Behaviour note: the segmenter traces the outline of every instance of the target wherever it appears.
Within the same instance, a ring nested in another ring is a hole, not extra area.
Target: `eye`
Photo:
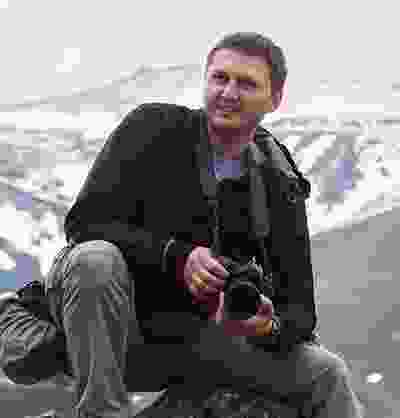
[[[245,78],[246,79],[240,79],[238,84],[244,88],[249,89],[253,89],[257,88],[257,84],[254,80]]]
[[[212,77],[215,81],[220,82],[226,82],[228,79],[227,75],[225,73],[221,72],[217,72],[213,73]]]

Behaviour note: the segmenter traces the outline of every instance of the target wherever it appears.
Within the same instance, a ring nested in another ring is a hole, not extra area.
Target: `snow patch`
[[[0,270],[7,271],[11,271],[15,269],[16,265],[15,261],[5,252],[2,250],[0,250]]]

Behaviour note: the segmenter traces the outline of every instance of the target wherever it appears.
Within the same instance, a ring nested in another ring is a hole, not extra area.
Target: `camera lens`
[[[226,290],[224,302],[226,311],[231,319],[236,319],[245,320],[256,314],[261,300],[260,292],[254,284],[248,281],[236,281]]]

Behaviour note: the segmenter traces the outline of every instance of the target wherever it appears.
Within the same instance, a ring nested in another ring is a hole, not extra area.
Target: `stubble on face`
[[[270,74],[270,67],[263,57],[248,55],[240,51],[227,49],[222,49],[214,52],[211,58],[205,75],[206,79],[204,94],[204,101],[209,123],[209,129],[217,135],[222,136],[241,136],[252,133],[262,120],[266,113],[272,112],[275,108],[272,101]]]

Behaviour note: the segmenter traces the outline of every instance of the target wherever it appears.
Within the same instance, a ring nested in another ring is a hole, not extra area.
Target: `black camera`
[[[226,270],[230,273],[226,280],[226,284],[224,290],[224,307],[230,319],[247,319],[254,315],[257,311],[261,302],[261,294],[271,298],[273,295],[273,290],[272,283],[269,277],[265,276],[262,267],[256,263],[254,258],[245,264],[239,263],[229,258],[219,257]]]

